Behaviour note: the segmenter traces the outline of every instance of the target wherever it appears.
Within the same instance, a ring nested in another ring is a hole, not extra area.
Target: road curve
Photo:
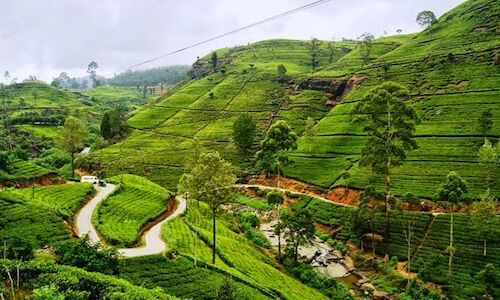
[[[175,211],[165,219],[154,226],[144,234],[142,238],[144,242],[144,246],[133,248],[118,249],[119,254],[124,257],[134,257],[158,254],[166,250],[167,246],[161,236],[161,228],[163,224],[176,217],[182,214],[186,209],[187,204],[185,199],[179,196],[177,196],[178,205]],[[98,193],[78,212],[76,223],[76,231],[79,237],[88,234],[89,238],[92,243],[99,243],[101,240],[97,231],[92,223],[92,215],[99,203],[115,190],[116,186],[108,183],[105,187],[94,186]]]
[[[77,216],[76,223],[76,231],[79,237],[81,237],[86,234],[88,234],[89,238],[92,243],[96,243],[100,242],[100,238],[97,231],[92,223],[92,216],[94,211],[99,203],[115,190],[116,186],[108,183],[105,187],[100,187],[94,184],[94,188],[97,190],[97,194],[86,204],[83,207],[79,212]]]
[[[165,219],[152,227],[149,231],[147,231],[143,237],[144,242],[144,246],[135,248],[126,248],[118,250],[119,254],[125,257],[133,257],[151,255],[160,253],[164,252],[168,248],[165,242],[161,236],[161,228],[165,223],[178,216],[182,214],[186,209],[186,200],[178,196],[176,198],[178,205],[175,211]]]

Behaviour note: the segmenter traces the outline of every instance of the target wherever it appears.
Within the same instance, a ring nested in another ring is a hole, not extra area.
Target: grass
[[[255,199],[242,195],[237,195],[235,198],[235,202],[258,210],[268,210],[273,208],[269,205],[266,199]]]
[[[133,175],[121,175],[109,179],[109,181],[117,184],[117,190],[110,196],[101,202],[94,214],[93,218],[97,229],[108,243],[113,245],[122,246],[130,246],[138,242],[140,230],[148,223],[166,211],[167,207],[166,201],[172,196],[168,191],[144,178]]]

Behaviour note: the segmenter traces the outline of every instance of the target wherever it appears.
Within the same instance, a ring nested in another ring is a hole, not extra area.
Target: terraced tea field
[[[35,187],[35,199],[32,198],[32,188],[7,190],[0,192],[0,240],[18,239],[25,240],[35,248],[48,245],[52,245],[56,242],[70,238],[70,233],[64,221],[72,218],[74,213],[85,200],[87,200],[93,189],[90,184],[86,184],[74,183],[76,184],[57,185],[46,187]]]

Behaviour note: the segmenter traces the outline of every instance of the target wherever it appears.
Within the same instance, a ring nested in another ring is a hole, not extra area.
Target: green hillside
[[[102,157],[107,161],[121,160],[129,173],[140,173],[147,165],[148,177],[161,184],[174,188],[194,140],[198,140],[204,147],[220,151],[227,158],[243,167],[249,166],[231,141],[232,125],[239,113],[249,112],[258,123],[260,134],[274,121],[284,118],[299,133],[303,131],[305,119],[310,116],[317,121],[314,137],[310,140],[300,139],[298,150],[290,154],[296,163],[286,170],[286,175],[326,188],[339,185],[339,174],[348,169],[352,175],[350,185],[361,189],[369,183],[357,163],[365,139],[361,124],[353,124],[350,114],[354,103],[360,100],[373,87],[387,80],[403,83],[411,92],[411,101],[421,119],[421,124],[417,126],[416,137],[419,148],[409,154],[407,163],[393,171],[394,192],[399,195],[409,191],[423,197],[431,197],[448,172],[453,170],[465,177],[470,184],[471,196],[476,197],[484,188],[480,178],[485,174],[477,160],[477,152],[484,139],[477,126],[477,119],[482,111],[491,109],[495,120],[493,129],[488,132],[489,137],[495,139],[500,133],[499,110],[499,66],[492,63],[499,50],[498,29],[494,20],[498,15],[498,1],[467,1],[440,18],[438,22],[421,33],[386,37],[375,40],[368,64],[364,65],[357,42],[335,42],[335,52],[330,64],[327,53],[327,42],[322,42],[318,68],[312,72],[307,41],[273,40],[218,51],[221,72],[210,72],[209,55],[195,64],[193,74],[208,72],[207,76],[194,78],[176,87],[173,92],[160,100],[144,107],[127,122],[134,129],[128,139],[103,151]],[[287,80],[279,80],[276,69],[281,63],[287,68]],[[500,195],[500,185],[494,185],[493,194]],[[382,188],[382,181],[375,177],[375,184]],[[110,165],[111,171],[116,172],[117,168]]]

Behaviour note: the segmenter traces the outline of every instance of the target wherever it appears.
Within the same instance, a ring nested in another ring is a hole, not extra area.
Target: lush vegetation
[[[271,295],[281,295],[288,299],[300,299],[307,294],[312,299],[325,299],[325,296],[283,273],[277,269],[277,264],[263,253],[251,242],[241,235],[233,231],[224,220],[217,220],[217,246],[216,253],[218,257],[215,267],[258,289],[262,290]],[[197,210],[197,204],[193,202],[190,209],[185,217],[166,224],[163,229],[163,234],[172,250],[182,255],[207,263],[211,263],[211,254],[210,247],[212,243],[212,221],[207,217],[211,214],[202,202]]]
[[[97,229],[105,239],[108,242],[113,245],[128,246],[135,244],[139,241],[139,233],[146,223],[152,221],[167,210],[167,201],[171,195],[168,191],[144,178],[133,175],[125,174],[108,179],[117,184],[117,190],[100,204],[94,215],[94,222]]]
[[[0,279],[6,283],[6,287],[0,286],[0,295],[4,295],[9,299],[17,299],[26,293],[26,291],[33,291],[34,295],[39,295],[38,299],[137,299],[154,300],[158,299],[173,300],[178,298],[169,295],[158,289],[149,289],[131,284],[128,281],[99,273],[88,272],[79,268],[56,265],[52,263],[41,263],[36,261],[24,262],[9,260],[0,260]],[[20,286],[15,283],[8,284],[10,278],[16,278],[16,274],[20,274]]]
[[[150,86],[153,85],[162,84],[173,85],[185,78],[189,67],[182,65],[177,65],[173,66],[169,66],[149,69],[145,70],[131,71],[130,70],[123,73],[118,74],[107,80],[107,83],[113,86],[132,87],[146,85]]]
[[[25,249],[31,250],[54,244],[70,237],[70,233],[63,221],[66,220],[71,220],[75,212],[88,198],[93,190],[91,184],[85,184],[76,183],[72,184],[59,185],[21,189],[11,189],[0,192],[0,241],[15,244],[15,241],[20,241]],[[12,258],[16,258],[17,254],[13,253]]]

